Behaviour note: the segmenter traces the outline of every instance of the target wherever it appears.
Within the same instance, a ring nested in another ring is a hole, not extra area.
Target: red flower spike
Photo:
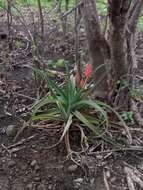
[[[92,71],[92,66],[89,62],[86,66],[85,70],[85,74],[84,72],[86,80],[88,80],[91,75]]]

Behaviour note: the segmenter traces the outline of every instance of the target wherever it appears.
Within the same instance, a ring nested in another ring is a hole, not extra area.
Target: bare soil
[[[14,42],[13,49],[9,53],[7,46],[7,35],[6,24],[2,16],[0,37],[1,35],[0,52],[0,126],[0,190],[82,190],[130,190],[128,179],[132,175],[131,182],[134,182],[135,189],[139,190],[143,189],[143,150],[127,150],[107,151],[102,151],[102,142],[95,142],[95,146],[93,143],[94,151],[87,153],[87,155],[82,155],[82,166],[78,166],[70,160],[68,160],[64,142],[51,149],[46,148],[57,142],[60,136],[60,132],[59,131],[47,128],[35,128],[27,127],[19,136],[14,143],[14,138],[18,130],[23,127],[24,120],[27,121],[30,116],[30,109],[36,99],[36,94],[37,90],[34,83],[32,73],[30,67],[32,64],[32,57],[30,43],[26,32],[21,25],[14,26],[16,30],[14,34],[13,39],[18,39],[22,45],[20,48],[16,44],[16,40]],[[70,32],[64,42],[61,33],[55,30],[53,38],[49,38],[48,44],[45,43],[45,59],[55,59],[63,57],[71,62],[74,60],[74,42],[73,37]],[[139,129],[134,139],[137,145],[143,145],[143,130],[138,128],[137,126],[131,126]],[[47,43],[47,36],[50,34],[49,29],[47,29],[45,40]],[[127,169],[131,169],[131,173],[127,170]],[[29,42],[29,46],[27,49],[26,47]],[[21,31],[23,35],[19,35]],[[140,178],[140,182],[136,179]]]

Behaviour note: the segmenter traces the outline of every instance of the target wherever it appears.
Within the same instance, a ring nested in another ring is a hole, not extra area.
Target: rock
[[[28,179],[26,178],[24,178],[23,181],[25,183],[27,183]]]
[[[40,182],[41,180],[41,178],[39,177],[35,177],[34,180],[36,182]]]
[[[33,185],[34,184],[30,183],[25,187],[29,190],[32,190],[33,186]]]
[[[48,190],[52,190],[52,188],[53,188],[51,184],[48,186]]]
[[[37,146],[34,144],[30,146],[33,148],[35,148]]]
[[[37,162],[36,160],[33,160],[30,165],[33,167],[34,166],[38,163]]]
[[[79,189],[81,186],[83,182],[83,178],[78,178],[74,180],[75,187],[74,185],[75,189]]]
[[[20,181],[16,181],[15,184],[14,182],[11,188],[11,189],[18,190],[24,190],[24,186],[23,185]]]
[[[68,172],[75,172],[77,170],[78,166],[75,164],[73,165],[71,165],[67,168]]]
[[[42,184],[40,184],[39,186],[38,184],[37,190],[44,190],[45,188],[46,187]]]
[[[3,152],[2,148],[0,148],[0,154]]]
[[[93,185],[95,181],[95,179],[93,178],[91,179],[90,180],[90,184]]]
[[[36,172],[37,171],[40,170],[40,167],[37,163],[34,168]]]
[[[5,134],[6,132],[6,128],[4,127],[0,129],[0,134]]]
[[[83,182],[83,178],[78,178],[73,181],[77,184],[82,184]]]
[[[21,170],[26,170],[27,169],[27,165],[22,165],[21,168]]]
[[[16,126],[14,125],[9,125],[8,127],[7,125],[6,132],[7,136],[14,136],[16,132]]]
[[[16,163],[15,161],[11,160],[8,162],[8,167],[14,167]]]
[[[34,167],[35,171],[36,171],[40,170],[40,166],[38,164],[36,160],[33,160],[30,165],[33,167]]]

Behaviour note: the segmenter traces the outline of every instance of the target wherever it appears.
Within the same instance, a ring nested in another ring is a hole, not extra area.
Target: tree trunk
[[[114,106],[118,106],[121,108],[128,109],[130,101],[129,93],[129,89],[131,86],[132,81],[133,83],[132,77],[131,77],[133,73],[133,64],[135,67],[135,54],[134,50],[135,44],[135,33],[137,25],[137,23],[141,10],[143,2],[142,0],[138,1],[139,0],[134,0],[130,2],[129,0],[123,0],[125,1],[117,0],[116,2],[112,0],[113,1],[110,0],[108,12],[109,12],[109,41],[111,52],[111,63],[112,71],[110,83],[112,91],[111,92],[111,96],[115,95],[115,90],[119,90],[114,101]],[[119,85],[118,87],[117,85],[117,80]],[[118,89],[115,88],[120,88]]]
[[[111,73],[112,71],[111,76],[109,80],[110,82],[110,93],[109,97],[112,102],[113,104],[114,102],[114,106],[124,107],[126,105],[128,108],[128,100],[129,98],[127,96],[128,92],[128,88],[127,86],[123,87],[123,86],[127,81],[128,66],[127,55],[126,33],[127,16],[128,10],[130,6],[130,1],[128,0],[120,1],[122,0],[117,0],[115,1],[111,0],[109,3],[108,9],[109,21],[109,30],[108,35],[111,53],[111,69],[112,67]],[[115,97],[112,99],[113,95]]]
[[[137,23],[143,4],[143,0],[115,0],[117,1],[112,0],[108,0],[108,17],[109,23],[107,39],[106,41],[101,31],[100,24],[96,7],[96,1],[92,0],[84,0],[84,18],[87,37],[88,44],[89,48],[89,53],[93,66],[94,72],[100,65],[110,63],[110,70],[107,75],[107,67],[102,67],[96,74],[98,81],[101,76],[105,75],[104,81],[100,82],[100,87],[95,90],[101,91],[103,95],[105,91],[108,92],[108,96],[111,101],[114,101],[115,106],[121,106],[127,109],[127,102],[129,98],[128,94],[130,78],[127,76],[130,76],[133,69],[134,44],[131,42],[135,41],[133,37],[136,30]],[[120,88],[124,81],[129,84],[121,88]]]
[[[129,4],[126,5],[127,0],[124,0],[124,4],[120,2],[122,1],[120,0],[116,0],[116,3],[115,1],[111,1],[113,2],[109,4],[109,40],[111,52],[111,64],[114,71],[114,80],[116,81],[121,79],[121,77],[125,76],[127,72],[127,65],[126,48],[125,44],[126,40],[126,29],[125,27],[127,19],[127,13],[129,5]]]
[[[97,12],[96,5],[94,0],[84,0],[84,14],[83,12],[87,39],[89,49],[90,61],[92,64],[93,68],[93,72],[95,72],[96,78],[96,85],[97,83],[96,90],[96,94],[95,95],[100,97],[104,97],[106,96],[107,88],[108,88],[107,83],[107,77],[106,64],[105,66],[106,61],[106,57],[109,57],[110,56],[109,49],[108,45],[101,31],[99,17]],[[100,70],[99,68],[100,66]]]

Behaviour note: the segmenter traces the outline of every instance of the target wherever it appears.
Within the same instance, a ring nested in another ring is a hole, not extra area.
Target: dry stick
[[[41,1],[42,0],[37,0],[39,12],[40,21],[41,33],[41,46],[43,47],[43,51],[40,53],[42,53],[41,58],[44,54],[44,18],[42,10]],[[42,63],[43,69],[44,71],[46,67],[46,66],[44,61],[42,61],[43,65]],[[42,86],[44,85],[43,83]]]
[[[127,35],[127,43],[130,48],[129,49],[129,55],[131,55],[132,56],[128,56],[128,58],[131,64],[130,71],[128,71],[134,75],[130,81],[131,84],[133,89],[135,89],[134,79],[135,77],[135,72],[137,68],[137,64],[135,54],[135,35],[137,24],[138,19],[140,15],[143,5],[143,0],[133,0],[131,2],[128,14],[128,18]],[[130,102],[131,106],[131,107],[134,113],[134,118],[135,116],[136,121],[139,125],[139,126],[143,127],[143,120],[139,112],[135,102],[132,98]]]
[[[67,30],[67,17],[63,18],[61,15],[61,19],[63,20],[63,24],[64,28],[63,27],[64,31],[64,34],[66,34]],[[70,0],[65,0],[65,11],[67,12],[68,11],[69,1]]]
[[[105,170],[103,170],[104,183],[106,188],[106,190],[110,190],[109,184],[108,183],[107,176]]]
[[[104,28],[103,33],[106,39],[108,39],[108,24],[109,18],[109,14],[110,13],[106,14],[105,20],[105,24]],[[107,7],[107,11],[108,13],[108,9]]]
[[[82,0],[81,2],[80,2],[77,4],[70,10],[63,14],[62,18],[66,17],[72,13],[72,12],[83,4]]]
[[[11,31],[12,17],[11,6],[12,8],[11,0],[7,0],[7,19],[8,33],[8,39],[9,37],[8,41],[9,47],[9,52],[12,47],[10,46],[12,46],[11,35]]]
[[[78,127],[81,133],[81,138],[80,142],[82,150],[81,149],[81,153],[84,153],[88,150],[89,146],[88,141],[87,143],[87,138],[82,127],[81,126],[77,124],[76,126]],[[84,143],[85,145],[87,147],[84,147]]]
[[[11,151],[3,144],[0,145],[9,153],[9,154],[11,158]]]
[[[138,109],[134,100],[132,98],[131,103],[131,107],[134,114],[135,119],[139,126],[142,127],[143,127],[143,120],[140,113],[139,113]]]
[[[23,139],[19,141],[18,142],[11,145],[7,147],[8,150],[16,147],[19,146],[32,139],[36,136],[38,135],[35,135],[37,134],[33,135],[25,139]]]
[[[17,96],[20,96],[27,99],[34,101],[38,100],[37,99],[23,94],[16,92],[12,93]]]
[[[16,135],[13,140],[13,142],[17,142],[16,141],[21,133],[25,130],[25,128],[29,127],[28,126],[28,123],[27,123],[24,121],[23,125],[18,131]]]
[[[33,43],[34,40],[30,30],[29,30],[27,25],[26,24],[26,19],[25,21],[24,17],[19,9],[13,5],[11,6],[20,14],[21,18],[19,16],[18,18],[21,23],[24,27],[27,32],[27,33],[32,41]],[[4,7],[2,8],[6,10],[8,10],[4,8]],[[14,15],[13,14],[13,16],[14,16]]]
[[[108,150],[97,152],[89,152],[88,155],[95,155],[104,154],[117,152],[124,151],[142,151],[143,153],[143,147],[139,146],[130,146],[132,147],[128,147],[116,149]]]
[[[132,181],[131,177],[126,170],[127,170],[125,167],[125,171],[127,176],[126,177],[129,190],[135,190],[135,188],[133,180]]]
[[[132,186],[130,186],[131,184],[129,182],[131,182],[131,180],[135,182],[142,188],[143,188],[143,183],[142,179],[143,177],[141,173],[135,168],[130,167],[126,166],[125,166],[124,170],[127,175],[129,181],[128,182],[128,185],[130,188],[130,190],[135,190],[133,183],[132,181],[132,185]],[[130,177],[130,181],[129,179]]]
[[[32,44],[37,48],[34,48],[34,51],[32,53],[34,58],[33,62],[34,66],[35,64],[37,68],[40,68],[40,63],[39,59],[40,60],[39,56],[38,47],[37,43],[35,39],[31,33],[29,29],[28,31],[28,28],[26,24],[25,24],[26,22],[22,14],[18,8],[13,5],[14,8],[16,9],[19,14],[20,14],[21,18],[19,18],[20,22],[22,23],[26,30],[29,35],[30,39],[31,37]],[[34,74],[35,80],[38,85],[38,81],[36,76],[34,72]],[[35,26],[34,17],[32,17],[34,25],[35,28]],[[44,34],[44,30],[42,28],[41,32],[42,34],[42,30]],[[44,62],[43,64],[43,68],[45,68]],[[43,33],[42,37],[44,35]],[[40,94],[36,95],[39,96],[39,95]],[[43,24],[44,26],[44,23]]]
[[[58,11],[61,15],[61,13],[62,1],[63,0],[58,0]]]
[[[80,82],[82,78],[82,67],[80,59],[79,48],[79,35],[78,31],[79,27],[79,21],[77,20],[81,19],[77,17],[79,16],[78,13],[78,7],[77,9],[78,0],[76,0],[75,16],[75,66],[79,81],[76,82]],[[79,85],[78,83],[77,85]]]
[[[39,12],[40,19],[41,29],[41,39],[45,38],[44,37],[44,19],[42,11],[41,0],[37,0]]]

